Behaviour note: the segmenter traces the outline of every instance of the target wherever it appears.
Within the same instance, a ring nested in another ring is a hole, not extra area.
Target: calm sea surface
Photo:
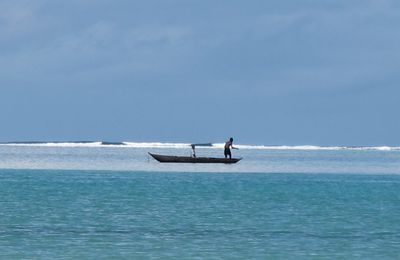
[[[188,155],[189,150],[177,148],[77,147],[18,146],[0,145],[0,259],[108,259],[112,258],[147,259],[285,259],[289,258],[396,259],[400,258],[400,150],[358,150],[334,149],[330,150],[246,149],[234,151],[234,155],[245,158],[238,165],[198,165],[160,164],[147,156],[147,152]],[[223,152],[218,149],[199,149],[198,155],[218,156]]]

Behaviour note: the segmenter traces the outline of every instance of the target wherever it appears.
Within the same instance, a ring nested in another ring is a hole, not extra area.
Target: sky
[[[240,144],[289,145],[400,145],[400,123],[398,119],[400,91],[400,2],[396,0],[257,0],[247,1],[225,0],[148,0],[144,1],[122,0],[111,1],[103,0],[1,0],[0,5],[0,141],[100,140],[117,141],[206,142],[222,142],[231,136]]]

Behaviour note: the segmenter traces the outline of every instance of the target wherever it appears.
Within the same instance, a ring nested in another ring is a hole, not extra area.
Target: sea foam
[[[55,141],[50,142],[14,142],[0,143],[0,146],[22,146],[45,147],[76,147],[99,148],[115,147],[134,148],[138,148],[181,149],[190,148],[190,143],[152,142],[118,142],[96,141],[73,141],[69,142]],[[296,145],[292,146],[288,145],[254,145],[238,144],[234,147],[245,150],[307,150],[311,151],[316,150],[324,150],[328,151],[343,150],[375,151],[400,151],[400,147],[380,146],[326,146],[304,145]],[[224,143],[214,143],[209,147],[198,146],[199,149],[220,149],[224,147]]]

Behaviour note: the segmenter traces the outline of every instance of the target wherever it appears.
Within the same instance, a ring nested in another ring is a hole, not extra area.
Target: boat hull
[[[176,156],[162,155],[149,153],[154,159],[162,163],[218,163],[231,164],[236,163],[242,159],[240,158],[231,158],[233,159],[225,158],[201,157],[178,156]]]

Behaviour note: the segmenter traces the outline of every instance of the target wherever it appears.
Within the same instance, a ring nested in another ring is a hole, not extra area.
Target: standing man
[[[224,154],[226,159],[229,154],[229,159],[233,158],[232,157],[230,148],[235,149],[239,149],[235,147],[233,147],[233,138],[231,137],[225,144],[224,149]]]

